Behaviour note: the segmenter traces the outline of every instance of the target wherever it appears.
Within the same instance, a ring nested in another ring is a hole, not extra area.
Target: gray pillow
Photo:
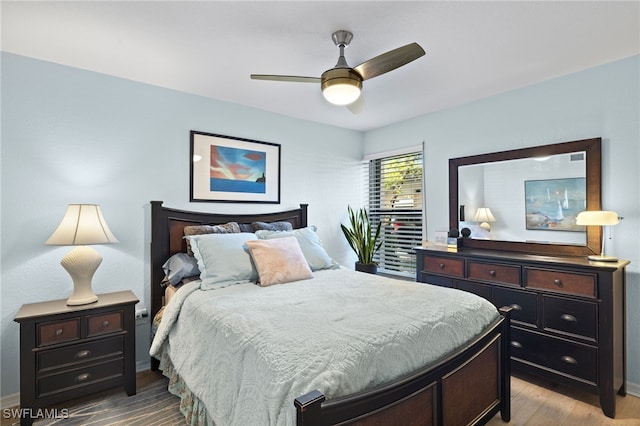
[[[199,277],[200,271],[197,264],[197,260],[195,258],[184,253],[176,253],[167,260],[162,267],[165,273],[166,279],[168,283],[174,286],[179,284],[184,278],[195,277]]]
[[[290,231],[294,229],[291,223],[286,221],[282,221],[280,222],[273,222],[269,223],[263,222],[253,222],[251,225],[254,232],[259,230],[278,231]]]

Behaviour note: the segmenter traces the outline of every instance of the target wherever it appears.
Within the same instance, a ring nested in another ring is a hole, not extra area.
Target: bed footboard
[[[467,425],[484,424],[499,412],[504,422],[510,421],[510,318],[512,307],[500,308],[501,318],[489,330],[465,347],[457,351],[431,368],[425,369],[386,385],[355,394],[326,401],[324,395],[316,390],[295,399],[298,426],[313,426],[343,424],[363,426],[368,425]]]

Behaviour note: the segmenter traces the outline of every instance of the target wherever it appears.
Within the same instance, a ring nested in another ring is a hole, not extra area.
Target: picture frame
[[[190,201],[195,202],[273,203],[280,204],[281,149],[279,144],[191,130],[190,135]]]
[[[586,210],[586,178],[568,178],[537,180],[525,180],[525,218],[527,230],[585,232],[585,226],[576,225],[576,217],[579,212]]]
[[[434,241],[435,245],[442,246],[447,246],[447,241],[449,237],[449,232],[447,231],[435,231],[435,236],[434,234],[435,239]]]

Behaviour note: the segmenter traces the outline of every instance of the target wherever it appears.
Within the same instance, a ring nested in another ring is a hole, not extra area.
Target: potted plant
[[[383,242],[379,241],[381,226],[381,222],[379,222],[374,232],[367,212],[363,207],[355,211],[348,205],[349,227],[341,224],[342,230],[350,246],[357,255],[358,260],[355,264],[355,269],[362,272],[377,273],[377,263],[373,261],[373,258]]]

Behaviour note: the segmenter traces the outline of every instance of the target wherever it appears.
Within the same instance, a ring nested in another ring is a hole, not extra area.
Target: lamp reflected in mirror
[[[489,223],[497,221],[496,220],[491,211],[490,208],[485,207],[477,208],[474,218],[474,222],[480,222],[480,226],[487,231],[491,231],[491,227]]]
[[[610,211],[583,211],[578,214],[576,218],[576,224],[584,226],[603,226],[601,254],[599,255],[589,255],[587,259],[594,261],[616,262],[619,258],[605,255],[605,239],[604,234],[605,226],[617,225],[621,219],[616,212]]]

